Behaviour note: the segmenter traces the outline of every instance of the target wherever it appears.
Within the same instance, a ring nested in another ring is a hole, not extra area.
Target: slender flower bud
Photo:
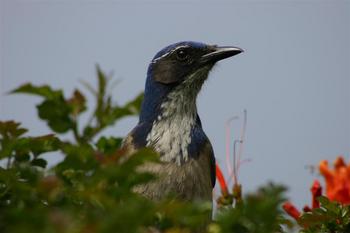
[[[290,202],[287,202],[282,205],[284,206],[282,206],[285,211],[292,217],[297,220],[300,218],[301,214],[299,210]]]
[[[227,196],[229,194],[226,181],[220,168],[218,164],[216,164],[216,177],[219,182],[221,190],[221,192],[223,196]]]
[[[315,180],[310,190],[312,194],[312,206],[313,210],[315,208],[319,208],[320,206],[320,204],[317,198],[322,195],[322,188],[319,181],[317,180]]]

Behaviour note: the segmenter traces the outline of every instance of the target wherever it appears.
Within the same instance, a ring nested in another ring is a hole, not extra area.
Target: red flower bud
[[[282,207],[283,207],[284,210],[292,217],[297,220],[300,218],[301,214],[299,210],[290,202],[285,202]]]
[[[228,191],[227,184],[222,172],[218,164],[216,164],[216,177],[219,182],[221,190],[221,192],[223,196],[227,196],[229,192]]]

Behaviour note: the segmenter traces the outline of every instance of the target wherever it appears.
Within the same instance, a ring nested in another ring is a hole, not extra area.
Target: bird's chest
[[[161,105],[161,111],[156,120],[153,122],[152,127],[146,138],[147,146],[153,147],[161,156],[161,161],[168,162],[174,162],[179,165],[185,163],[190,157],[188,150],[189,145],[192,143],[192,133],[196,123],[196,109],[195,102],[190,98],[176,92],[169,96],[169,100]]]
[[[192,141],[191,135],[193,126],[195,123],[193,117],[182,116],[180,117],[175,116],[170,118],[162,119],[154,123],[150,132],[147,138],[147,146],[151,146],[159,153],[161,157],[161,161],[168,162],[174,162],[177,164],[181,164],[187,161],[189,157],[188,151],[188,147]]]

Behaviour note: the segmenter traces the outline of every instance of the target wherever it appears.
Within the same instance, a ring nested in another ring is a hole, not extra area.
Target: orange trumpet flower
[[[326,185],[326,193],[328,198],[333,201],[336,201],[343,204],[350,204],[350,162],[347,166],[343,157],[339,156],[335,161],[333,170],[328,167],[328,161],[324,160],[320,162],[319,167],[320,173],[324,176]]]

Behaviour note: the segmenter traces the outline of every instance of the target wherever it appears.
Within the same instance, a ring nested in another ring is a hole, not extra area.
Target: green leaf
[[[40,118],[47,121],[48,124],[52,130],[58,133],[64,133],[73,128],[75,124],[74,123],[70,117],[70,114],[72,110],[70,107],[64,100],[59,99],[57,100],[46,100],[39,105],[37,107],[39,115]]]
[[[58,99],[63,98],[63,94],[61,90],[53,90],[50,86],[46,85],[42,86],[35,86],[29,83],[27,83],[17,88],[10,92],[11,93],[20,93],[31,94],[41,96],[47,99]]]
[[[135,99],[131,101],[126,104],[124,108],[126,108],[131,112],[129,113],[135,114],[139,114],[141,109],[141,107],[144,97],[144,93],[140,93],[137,97],[133,98]]]
[[[136,115],[140,113],[140,111],[144,95],[143,93],[140,93],[135,99],[127,103],[122,107],[117,106],[113,108],[112,112],[112,116],[110,122],[113,122],[123,117]]]
[[[58,138],[53,135],[43,135],[45,136],[33,137],[27,137],[18,139],[15,144],[14,149],[16,152],[17,156],[23,154],[31,154],[35,157],[37,157],[42,154],[48,152],[56,151],[60,149],[61,143],[61,142]]]
[[[99,170],[101,177],[107,177],[109,183],[113,184],[114,183],[118,183],[118,189],[116,190],[114,195],[120,195],[126,192],[130,192],[132,188],[136,185],[145,183],[150,181],[155,178],[154,175],[147,172],[136,171],[138,167],[146,162],[155,162],[155,163],[159,161],[159,155],[150,149],[145,148],[138,151],[134,154],[124,161],[123,158],[124,154],[122,154],[123,151],[119,151],[120,153],[115,153],[112,158],[109,156],[106,158],[108,163],[104,163],[103,169]],[[119,162],[122,160],[124,162]]]
[[[350,207],[341,204],[334,201],[330,201],[327,197],[322,196],[318,198],[320,202],[320,208],[316,208],[309,212],[303,214],[299,220],[299,224],[304,228],[300,232],[311,233],[317,232],[328,233],[340,233],[347,232],[350,228],[350,217],[349,213]]]
[[[107,101],[105,101],[106,90],[107,80],[106,76],[100,68],[99,66],[96,67],[97,71],[98,85],[98,89],[96,99],[96,109],[95,113],[98,120],[101,122],[103,121],[103,117],[106,112],[105,110],[107,106]]]
[[[98,149],[101,153],[107,154],[111,154],[117,152],[115,151],[121,147],[122,139],[122,138],[111,137],[107,138],[108,137],[102,137],[97,141],[96,145]]]
[[[339,203],[335,202],[331,202],[328,198],[324,196],[319,196],[318,199],[322,207],[326,209],[329,215],[333,215],[336,216],[340,214],[340,212]]]
[[[27,132],[27,129],[23,128],[20,128],[20,123],[18,123],[14,121],[0,121],[0,139],[6,137],[15,138],[20,136]]]
[[[282,186],[278,186],[271,184],[259,189],[257,192],[249,194],[245,197],[242,203],[238,204],[233,208],[220,209],[217,219],[217,222],[223,232],[245,232],[264,233],[268,232],[270,233],[283,232],[281,225],[287,223],[282,216],[282,213],[280,207],[284,200],[283,194],[286,189]]]
[[[97,72],[98,84],[98,91],[99,99],[103,99],[104,96],[106,92],[107,80],[107,78],[105,74],[100,68],[97,64],[96,68]]]
[[[50,135],[46,135],[37,137],[34,137],[30,138],[30,149],[33,153],[35,156],[44,153],[49,152],[56,151],[59,149],[60,149],[62,142],[55,136],[51,134]]]
[[[67,101],[68,105],[70,106],[72,110],[71,111],[74,117],[78,116],[78,115],[86,110],[86,101],[85,97],[78,89],[74,90],[73,96]]]
[[[63,161],[56,165],[55,170],[56,170],[56,174],[61,174],[66,170],[73,169],[77,170],[90,171],[95,170],[98,165],[98,161],[96,160],[95,153],[91,146],[87,144],[79,145],[75,145],[68,143],[61,145],[61,148],[62,152],[66,155],[65,159]]]
[[[72,98],[68,100],[65,99],[62,90],[54,90],[50,87],[46,85],[42,86],[36,86],[29,84],[25,84],[14,90],[10,93],[23,93],[36,95],[44,98],[43,102],[37,106],[39,117],[47,122],[50,128],[54,131],[58,133],[64,133],[70,130],[75,129],[75,123],[72,118],[72,116],[76,116],[85,110],[85,98],[80,92],[76,90]]]

